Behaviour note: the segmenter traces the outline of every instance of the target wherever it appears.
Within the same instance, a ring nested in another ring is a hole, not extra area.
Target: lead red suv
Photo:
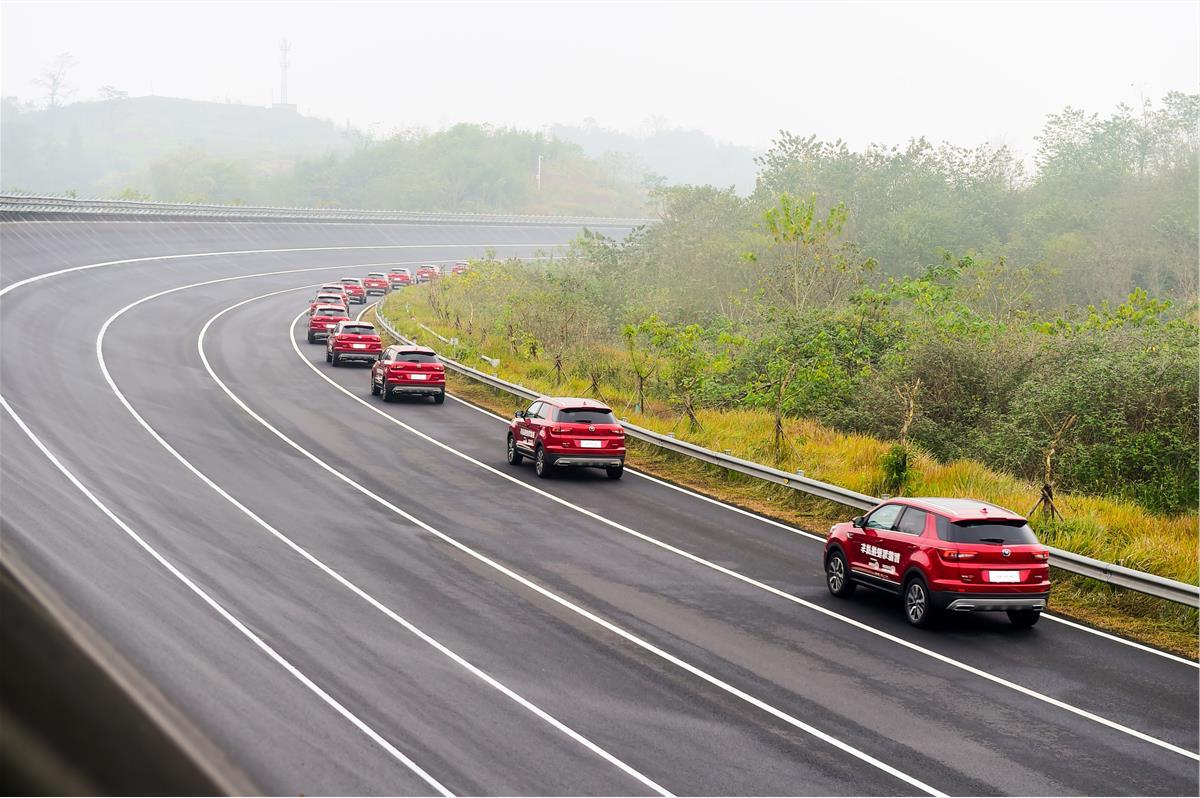
[[[1006,611],[1012,623],[1027,627],[1035,625],[1048,601],[1050,586],[1047,548],[1039,544],[1026,519],[1003,508],[975,500],[932,498],[895,498],[878,505],[866,515],[831,527],[825,547],[826,584],[833,595],[842,598],[852,595],[859,584],[902,596],[906,618],[914,626],[927,626],[943,611]]]
[[[382,346],[381,338],[372,324],[358,321],[342,321],[332,330],[327,339],[326,350],[326,361],[336,366],[349,362],[375,362],[381,356]]]
[[[337,327],[338,323],[349,320],[348,314],[344,307],[337,305],[318,305],[309,320],[308,335],[308,340],[310,344],[326,338]]]
[[[540,397],[525,410],[517,412],[511,422],[507,437],[507,459],[510,464],[519,466],[526,456],[533,458],[536,475],[543,478],[551,477],[552,469],[562,467],[602,467],[610,479],[621,479],[626,450],[624,429],[607,406],[592,399],[549,397]]]
[[[431,396],[436,404],[442,404],[445,399],[445,369],[431,348],[409,345],[394,345],[384,351],[380,360],[372,366],[371,377],[372,395],[381,395],[384,402],[390,402],[399,396]]]
[[[431,264],[426,264],[419,267],[416,271],[416,283],[429,282],[440,277],[440,269],[437,265]]]

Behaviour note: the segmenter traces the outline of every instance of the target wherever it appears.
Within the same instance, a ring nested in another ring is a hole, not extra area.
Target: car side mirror
[[[516,418],[524,418],[525,416],[525,411],[523,410],[517,410],[514,414],[515,419]]]
[[[864,516],[857,516],[852,521],[852,525],[856,528],[864,528],[866,520]]]

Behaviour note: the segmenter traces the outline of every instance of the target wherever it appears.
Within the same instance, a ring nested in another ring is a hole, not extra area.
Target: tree
[[[33,84],[44,88],[47,108],[58,108],[73,94],[74,90],[68,83],[69,73],[79,64],[70,53],[63,52],[53,59],[44,67],[40,76],[34,79]]]
[[[104,100],[114,100],[127,99],[129,95],[127,91],[121,90],[111,85],[105,85],[100,88],[100,93]]]

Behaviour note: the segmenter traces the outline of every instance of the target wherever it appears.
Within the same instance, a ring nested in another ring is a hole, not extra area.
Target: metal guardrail
[[[622,421],[628,435],[656,446],[754,477],[762,479],[857,509],[869,509],[880,503],[881,499],[844,488],[721,453]],[[1050,565],[1065,571],[1192,607],[1200,607],[1200,587],[1048,546],[1051,554]],[[457,372],[495,388],[532,401],[542,395],[525,387],[482,372],[446,357],[438,355],[444,364]],[[401,334],[380,314],[376,312],[377,323],[397,341],[415,343]]]
[[[9,193],[0,195],[0,215],[30,218],[66,215],[85,218],[195,218],[233,220],[260,220],[400,224],[428,223],[451,224],[593,227],[610,227],[631,228],[654,223],[654,219],[574,216],[545,216],[502,214],[434,213],[327,208],[302,208],[155,202],[124,200],[85,199]]]

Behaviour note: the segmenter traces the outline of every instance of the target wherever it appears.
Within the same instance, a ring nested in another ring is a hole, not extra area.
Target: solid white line
[[[819,543],[824,544],[825,537],[703,494],[689,488],[672,483],[638,470],[626,467],[626,472],[664,487],[687,495]],[[1123,645],[1195,668],[1200,669],[1199,662],[1097,629],[1044,611],[1043,618]],[[506,424],[508,419],[480,406],[447,392],[447,398]],[[368,308],[374,308],[380,303],[376,302]]]
[[[422,779],[442,796],[453,796],[449,790],[300,671],[234,616],[161,554],[111,510],[64,465],[32,431],[1,395],[0,405],[41,452],[84,496],[141,548],[239,632],[296,679],[393,757]]]
[[[201,330],[197,343],[202,361],[211,378],[235,404],[288,445],[330,474],[364,495],[471,557],[569,610],[697,677],[796,728],[930,795],[941,796],[941,792],[914,777],[819,729],[759,699],[688,663],[528,579],[449,536],[370,490],[312,453],[284,434],[252,409],[223,382],[211,367],[204,350],[204,341],[208,330],[215,321],[226,313],[261,298],[253,297],[225,309],[209,320]],[[292,335],[295,324],[304,314],[300,313],[288,326],[287,332],[298,355],[302,357]]]
[[[300,351],[294,338],[294,320],[288,332],[290,343],[295,353],[306,366],[339,391],[383,418],[422,439],[484,470],[560,505],[566,507],[606,525],[715,571],[873,635],[1050,705],[1199,762],[1200,754],[1173,744],[1032,689],[899,637],[708,560],[617,522],[523,481],[446,444],[413,427],[349,391],[318,368]]]
[[[666,789],[546,712],[464,658],[376,599],[302,547],[235,498],[178,452],[141,416],[116,384],[109,371],[103,352],[103,343],[109,327],[130,309],[163,296],[186,290],[261,275],[246,275],[203,281],[158,292],[139,299],[123,307],[104,322],[96,339],[95,352],[103,375],[110,388],[124,407],[146,432],[193,475],[281,542],[317,568],[389,618],[482,681],[571,739],[660,795],[672,796]],[[323,267],[289,270],[295,272],[324,271],[334,269],[362,268],[362,264],[338,267]],[[302,286],[266,293],[256,299],[297,291],[310,286]],[[209,320],[201,332],[200,342],[210,324],[227,311],[223,311]],[[201,348],[200,355],[207,369],[209,364]]]

